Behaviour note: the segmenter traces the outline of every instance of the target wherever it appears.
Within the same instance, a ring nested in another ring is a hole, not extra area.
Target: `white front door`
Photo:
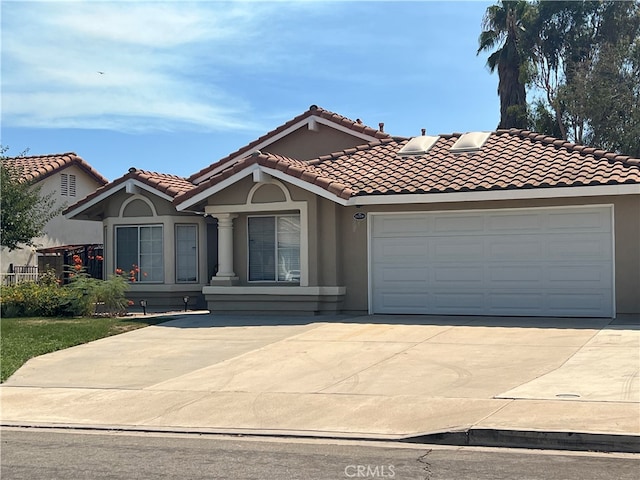
[[[434,314],[593,317],[612,317],[614,313],[612,206],[585,207],[541,208],[370,215],[370,313],[411,313]]]

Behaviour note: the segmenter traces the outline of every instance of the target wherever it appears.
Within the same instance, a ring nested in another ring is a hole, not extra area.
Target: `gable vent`
[[[411,138],[398,152],[398,156],[403,156],[422,155],[426,153],[437,141],[439,137],[437,136],[428,136],[425,135]]]
[[[449,150],[453,153],[460,153],[478,151],[485,143],[491,134],[491,132],[470,132],[462,135],[459,138]]]

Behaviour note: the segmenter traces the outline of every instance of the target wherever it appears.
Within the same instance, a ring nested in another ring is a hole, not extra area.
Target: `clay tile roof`
[[[3,162],[19,173],[21,180],[30,183],[40,181],[53,174],[73,165],[79,167],[98,183],[103,186],[109,181],[104,177],[83,159],[74,152],[66,153],[32,156],[10,157],[3,159]]]
[[[450,149],[461,134],[440,135],[438,140],[425,155],[398,157],[397,153],[409,140],[385,138],[360,146],[307,161],[266,153],[257,153],[246,158],[236,165],[216,174],[204,183],[174,199],[174,203],[180,203],[220,182],[229,176],[229,172],[235,173],[254,163],[283,172],[306,183],[317,186],[345,200],[354,196],[375,195],[462,192],[621,184],[640,184],[640,160],[577,145],[527,131],[511,129],[493,132],[479,151],[452,154]]]
[[[108,191],[116,188],[129,180],[137,180],[173,198],[185,193],[195,187],[194,185],[185,178],[174,175],[160,173],[130,168],[127,174],[99,188],[94,192],[83,199],[70,206],[63,211],[64,214],[90,202],[104,193]]]
[[[408,140],[383,139],[358,148],[335,153],[305,164],[307,171],[300,175],[296,170],[286,170],[302,180],[311,182],[343,198],[357,195],[458,192],[592,185],[640,183],[640,160],[593,149],[584,149],[572,143],[563,141],[559,147],[557,139],[527,131],[511,130],[493,133],[479,151],[454,154],[449,150],[461,134],[442,135],[436,143],[424,156],[397,157],[397,152]]]
[[[347,186],[356,195],[454,192],[528,188],[543,188],[567,186],[640,183],[640,160],[634,159],[591,148],[583,148],[572,143],[526,131],[512,130],[495,131],[479,151],[455,154],[449,150],[460,134],[442,135],[433,147],[424,155],[398,158],[397,152],[407,141],[384,140],[376,144],[370,144],[367,150],[347,151],[315,163],[314,167],[319,173]]]
[[[160,173],[141,170],[137,170],[128,173],[132,177],[172,197],[175,197],[188,191],[194,188],[194,185],[185,178],[174,175]]]
[[[323,118],[348,128],[354,131],[368,135],[372,137],[382,139],[391,137],[387,133],[367,126],[357,121],[354,121],[343,116],[314,105],[312,105],[308,110],[237,150],[216,162],[188,177],[188,181],[193,181],[209,173],[235,158],[252,153],[256,148],[259,145],[282,132],[301,121],[311,116],[315,116]]]

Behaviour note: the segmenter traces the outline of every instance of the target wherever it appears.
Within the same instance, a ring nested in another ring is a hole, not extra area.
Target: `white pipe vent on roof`
[[[425,135],[411,138],[398,152],[398,156],[405,156],[422,155],[426,153],[437,141],[439,137],[437,136],[428,136]]]
[[[460,153],[478,151],[485,143],[491,134],[491,132],[470,132],[462,135],[459,138],[449,150],[453,153]]]

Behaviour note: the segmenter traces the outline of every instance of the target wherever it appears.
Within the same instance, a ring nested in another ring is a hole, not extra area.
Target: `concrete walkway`
[[[261,434],[285,434],[356,438],[397,439],[411,437],[434,439],[448,432],[487,432],[555,435],[569,437],[576,433],[595,435],[608,444],[624,443],[621,450],[640,451],[640,317],[623,320],[405,316],[270,318],[217,316],[193,315],[32,359],[0,387],[2,424]]]

